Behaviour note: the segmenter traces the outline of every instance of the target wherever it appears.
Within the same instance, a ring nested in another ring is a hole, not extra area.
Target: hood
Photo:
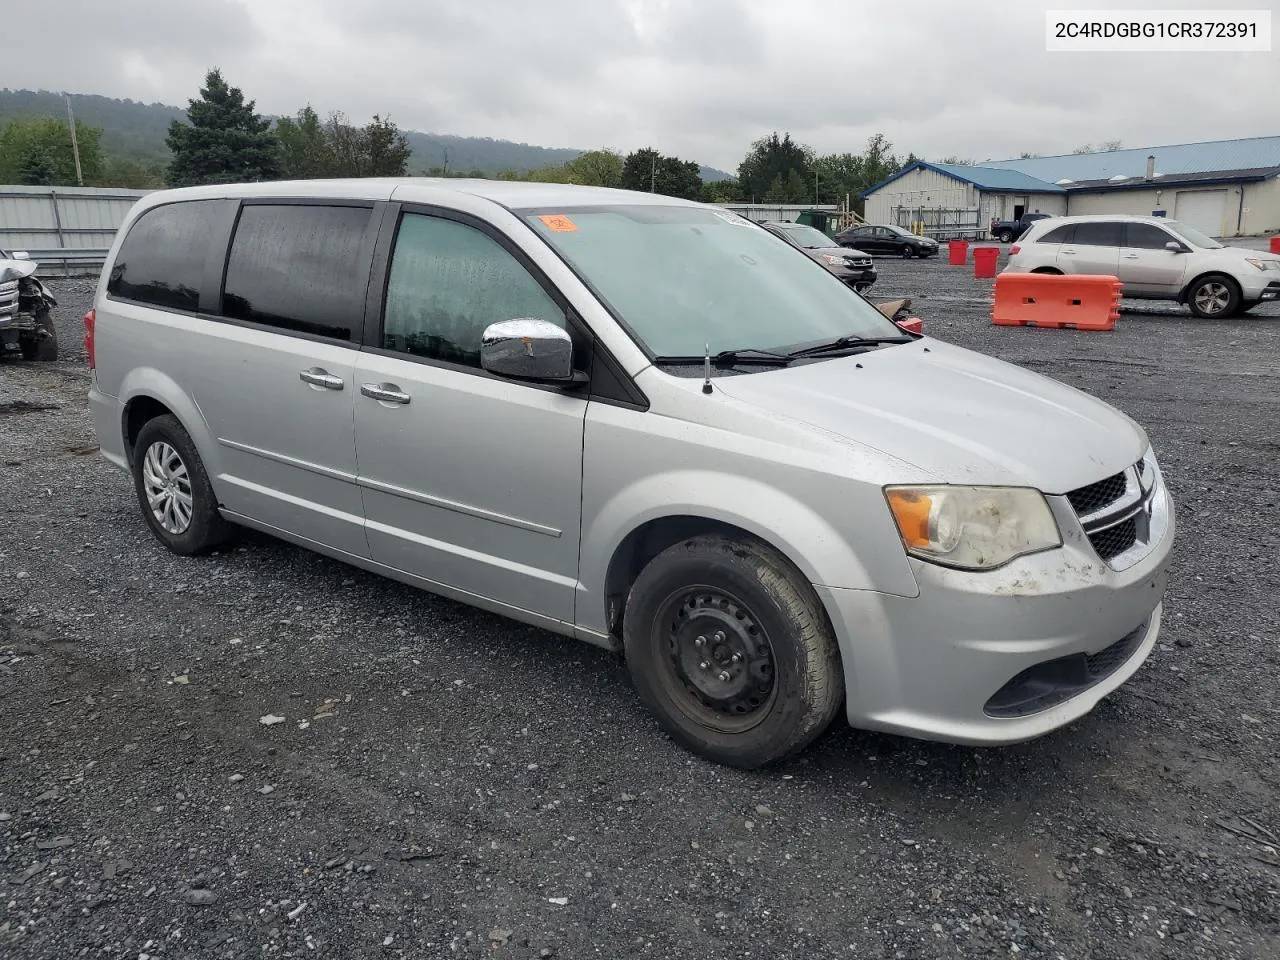
[[[833,245],[829,247],[813,248],[804,248],[809,255],[816,258],[826,255],[836,256],[847,259],[864,257],[870,259],[872,255],[853,247]]]
[[[1211,256],[1216,260],[1225,264],[1229,263],[1238,266],[1245,266],[1245,261],[1250,259],[1265,261],[1276,265],[1269,268],[1268,272],[1280,268],[1280,255],[1274,254],[1267,251],[1244,247],[1224,246],[1218,249],[1209,249],[1197,248],[1195,252],[1197,257]]]
[[[38,264],[29,260],[17,260],[5,258],[0,258],[0,282],[7,282],[32,276],[38,270]]]
[[[1143,428],[1115,408],[1080,391],[1017,366],[926,337],[908,344],[890,346],[861,354],[747,375],[717,378],[716,386],[728,397],[880,451],[921,469],[928,477],[903,479],[955,483],[1031,486],[1050,494],[1062,494],[1119,472],[1138,461],[1148,447]]]

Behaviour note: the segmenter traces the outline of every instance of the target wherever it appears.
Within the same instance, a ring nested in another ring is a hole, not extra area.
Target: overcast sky
[[[1280,51],[1246,54],[1046,54],[1044,9],[1117,5],[1059,0],[410,0],[61,0],[20,6],[24,29],[8,38],[0,59],[0,87],[54,89],[184,105],[214,64],[266,113],[291,113],[309,100],[322,114],[338,108],[357,121],[388,113],[402,128],[522,141],[547,146],[629,150],[644,146],[733,171],[752,140],[773,130],[786,131],[821,152],[859,151],[870,134],[884,132],[899,154],[996,160],[1023,152],[1063,153],[1082,143],[1119,139],[1131,146],[1280,134]],[[1280,0],[1126,0],[1129,8],[1250,7],[1270,10],[1280,31]]]

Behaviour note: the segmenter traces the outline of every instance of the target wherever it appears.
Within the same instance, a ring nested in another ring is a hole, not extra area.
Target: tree
[[[702,200],[707,203],[722,204],[737,203],[743,200],[742,192],[739,183],[734,179],[727,179],[723,180],[704,182]]]
[[[664,156],[654,149],[647,147],[630,153],[623,162],[621,186],[626,189],[647,192],[653,192],[668,196],[694,200],[701,199],[703,192],[703,185],[699,164],[682,160],[673,156]]]
[[[296,118],[280,118],[276,124],[276,134],[281,146],[284,175],[291,179],[309,179],[329,176],[331,161],[326,137],[320,118],[314,109],[309,104],[297,111]]]
[[[132,158],[121,158],[113,157],[106,160],[102,177],[94,184],[98,186],[132,189],[156,189],[165,187],[165,165],[152,162],[145,162]]]
[[[566,182],[585,185],[616,188],[621,186],[623,182],[624,159],[617,153],[609,150],[598,150],[585,153],[563,165],[570,179]]]
[[[30,116],[11,119],[0,131],[0,182],[39,185],[76,185],[76,170],[69,129],[65,119],[52,116]],[[76,119],[76,134],[83,180],[88,185],[96,183],[102,175],[103,161],[100,145],[101,130],[87,125]]]
[[[781,190],[786,191],[790,172],[795,171],[800,182],[813,183],[812,167],[813,159],[812,151],[792,140],[788,133],[781,137],[775,132],[766,137],[755,141],[738,169],[738,181],[745,197],[754,201]],[[778,184],[779,177],[783,183]]]
[[[385,119],[376,114],[360,133],[365,172],[359,175],[370,176],[398,177],[406,175],[411,148],[406,137],[389,118]]]
[[[975,160],[962,158],[954,155],[943,158],[936,162],[943,164],[966,166],[971,166],[975,165]]]
[[[1019,154],[1019,159],[1030,159],[1039,157],[1040,155],[1035,153],[1027,152],[1023,152]]]
[[[255,101],[246,102],[241,89],[229,86],[217,68],[208,72],[199,99],[190,100],[187,115],[190,122],[172,121],[166,142],[174,155],[167,172],[167,181],[172,186],[214,183],[247,182],[277,179],[283,174],[280,145],[268,122],[254,112]]]

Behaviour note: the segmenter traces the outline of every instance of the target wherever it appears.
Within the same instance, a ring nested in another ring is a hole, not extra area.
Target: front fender
[[[639,477],[619,488],[588,517],[584,512],[580,572],[582,592],[576,618],[580,626],[606,633],[606,573],[617,550],[630,534],[651,521],[674,517],[698,517],[738,527],[769,544],[787,557],[811,584],[873,590],[914,597],[919,591],[878,488],[866,487],[849,495],[846,514],[851,520],[851,529],[842,532],[821,512],[782,489],[751,477],[711,470],[680,469]],[[886,524],[862,523],[854,534],[852,518],[864,514],[857,501],[864,497],[886,516]]]

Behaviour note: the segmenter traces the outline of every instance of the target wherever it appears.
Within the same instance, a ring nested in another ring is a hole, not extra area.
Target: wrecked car
[[[0,250],[0,353],[18,349],[23,359],[50,361],[58,359],[58,341],[52,318],[52,309],[58,304],[35,275],[39,265],[24,252],[9,252]]]

